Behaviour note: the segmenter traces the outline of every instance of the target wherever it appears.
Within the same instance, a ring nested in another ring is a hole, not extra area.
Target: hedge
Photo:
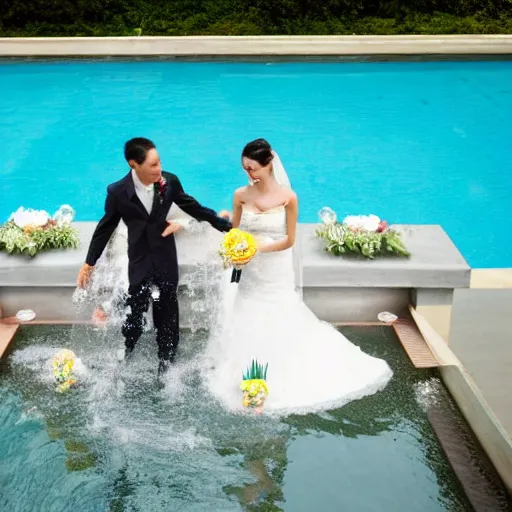
[[[512,0],[136,0],[9,0],[6,7],[0,10],[0,35],[5,37],[28,36],[115,36],[138,35],[256,35],[359,34],[449,34],[472,33],[477,34],[512,33]]]

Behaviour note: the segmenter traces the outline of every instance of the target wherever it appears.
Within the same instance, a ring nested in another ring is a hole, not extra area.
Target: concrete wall
[[[0,38],[0,55],[8,57],[89,56],[129,56],[209,57],[220,58],[230,56],[246,57],[251,56],[332,56],[355,55],[485,55],[512,54],[512,35],[460,35],[406,36],[198,36],[176,37],[148,37],[32,38]]]
[[[352,257],[334,257],[324,252],[322,242],[314,236],[316,225],[306,224],[300,225],[297,247],[300,254],[304,300],[321,319],[333,322],[359,322],[376,321],[378,312],[386,310],[398,313],[406,310],[410,302],[425,291],[446,290],[469,286],[470,269],[441,226],[398,226],[403,232],[405,243],[413,255],[409,258],[384,257],[373,261]],[[90,238],[95,227],[95,223],[77,223],[82,245],[76,250],[44,253],[33,259],[0,254],[0,300],[6,316],[15,314],[19,309],[32,308],[41,320],[85,320],[91,309],[77,311],[71,300],[79,269],[84,260]],[[179,233],[177,237],[180,271],[182,315],[183,325],[187,323],[192,308],[200,302],[198,295],[202,279],[221,272],[220,261],[217,252],[222,235],[207,225],[201,234]],[[190,291],[193,287],[195,292],[192,298]],[[123,253],[122,245],[117,250]]]

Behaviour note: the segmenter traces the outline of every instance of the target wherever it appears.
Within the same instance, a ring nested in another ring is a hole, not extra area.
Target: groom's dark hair
[[[127,162],[134,160],[137,164],[141,165],[145,161],[148,151],[152,149],[156,149],[155,144],[150,140],[146,138],[140,137],[136,137],[138,138],[133,138],[126,142],[124,148],[124,155]]]

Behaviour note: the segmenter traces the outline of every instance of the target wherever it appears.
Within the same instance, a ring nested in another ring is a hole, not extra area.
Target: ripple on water
[[[38,502],[41,512],[158,511],[164,510],[225,511],[246,509],[249,503],[262,502],[254,510],[280,510],[286,494],[290,506],[316,506],[325,511],[334,503],[341,510],[348,502],[353,488],[359,490],[357,476],[365,473],[363,493],[369,482],[374,490],[371,503],[401,494],[384,482],[398,474],[420,490],[417,499],[422,511],[465,510],[465,501],[459,496],[418,401],[418,396],[430,396],[437,385],[411,371],[408,361],[380,335],[366,349],[391,362],[396,377],[382,394],[356,401],[340,409],[319,414],[281,418],[228,413],[213,400],[201,383],[201,370],[195,357],[204,345],[203,334],[183,334],[181,358],[160,383],[156,378],[156,348],[153,335],[144,336],[129,365],[118,361],[119,334],[107,330],[94,330],[77,326],[72,329],[56,328],[22,330],[15,347],[1,371],[0,404],[0,482],[7,491],[0,499],[1,510],[23,510],[24,504]],[[72,348],[89,371],[74,391],[62,395],[55,393],[48,362],[59,347]],[[323,484],[336,476],[339,491],[333,495]],[[318,468],[309,477],[307,494],[302,497],[303,478],[310,468]],[[377,452],[384,460],[367,463]],[[321,452],[324,462],[316,466],[315,456]],[[386,479],[377,468],[387,467]],[[349,337],[359,342],[354,330]]]

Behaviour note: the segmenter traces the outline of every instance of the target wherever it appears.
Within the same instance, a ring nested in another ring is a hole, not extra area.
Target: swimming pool
[[[115,352],[119,338],[114,332],[102,333],[83,326],[33,326],[21,328],[10,353],[0,368],[0,445],[5,448],[0,454],[1,510],[36,510],[40,512],[159,511],[279,511],[308,512],[314,509],[324,511],[468,512],[472,509],[441,448],[428,418],[429,408],[442,405],[445,416],[458,413],[434,371],[413,368],[390,327],[344,328],[343,333],[373,356],[385,358],[395,373],[388,386],[381,392],[327,413],[282,418],[227,413],[213,401],[201,384],[200,370],[193,364],[195,355],[204,345],[204,335],[184,333],[179,359],[161,390],[157,384],[154,339],[146,336],[136,350],[133,362],[114,378]],[[91,373],[77,389],[65,394],[56,394],[47,360],[58,346],[75,350]]]
[[[238,159],[244,143],[259,136],[266,137],[280,154],[300,199],[300,221],[316,222],[318,209],[328,204],[341,215],[372,212],[394,223],[441,224],[472,267],[512,267],[511,189],[512,149],[512,62],[423,62],[279,63],[124,61],[5,61],[0,64],[0,141],[2,193],[0,216],[2,220],[21,205],[52,210],[67,202],[77,210],[77,220],[97,220],[101,216],[106,185],[127,172],[121,149],[126,138],[142,135],[156,140],[166,170],[179,174],[185,189],[207,205],[217,209],[229,207],[233,190],[246,182]]]

